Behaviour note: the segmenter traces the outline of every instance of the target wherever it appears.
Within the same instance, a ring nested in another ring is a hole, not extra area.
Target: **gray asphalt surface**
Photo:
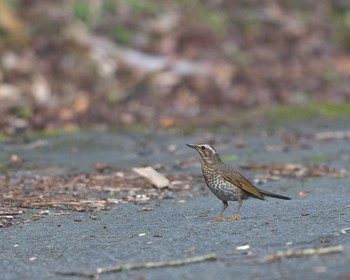
[[[267,202],[250,199],[244,203],[240,213],[243,220],[231,222],[208,223],[221,209],[222,203],[206,190],[197,191],[205,183],[199,183],[192,187],[195,191],[174,194],[174,198],[151,202],[147,205],[117,204],[109,211],[95,213],[71,212],[67,215],[56,216],[51,213],[68,212],[50,208],[51,214],[30,223],[0,229],[0,279],[80,279],[80,277],[68,277],[53,275],[52,271],[83,271],[93,273],[96,268],[126,263],[173,260],[214,253],[220,258],[216,261],[206,262],[176,267],[134,270],[101,275],[101,279],[280,279],[348,279],[350,275],[350,232],[341,231],[350,227],[350,187],[349,178],[342,179],[322,176],[302,180],[290,178],[258,185],[264,189],[293,197],[292,201],[283,201],[270,198]],[[0,149],[3,156],[18,150],[27,163],[26,172],[33,174],[44,172],[65,172],[72,168],[76,170],[90,170],[95,162],[100,160],[126,169],[133,166],[159,163],[169,167],[164,174],[179,173],[200,175],[199,155],[183,145],[189,142],[205,142],[200,134],[190,137],[154,134],[141,139],[133,136],[114,133],[94,133],[68,135],[47,139],[49,145],[34,150],[2,143]],[[234,146],[235,138],[228,134],[219,134],[216,138],[216,147],[223,158],[238,157],[229,164],[252,163],[314,163],[323,164],[333,168],[350,170],[350,152],[349,139],[317,141],[305,136],[302,147],[293,147],[288,151],[278,151],[266,152],[266,145],[280,145],[282,134],[276,131],[265,137],[244,135],[245,148],[238,149]],[[260,263],[265,256],[281,251],[311,248],[318,248],[343,245],[343,253],[287,258],[269,263]],[[329,127],[319,126],[295,126],[285,132],[304,135],[318,131],[347,129],[348,120],[342,120]],[[230,217],[236,209],[236,203],[232,203],[225,214]],[[167,152],[167,147],[173,144],[179,147],[174,153]],[[255,172],[242,171],[247,177],[254,178]],[[239,251],[237,247],[248,243],[249,249]],[[29,210],[21,218],[28,217],[38,210]],[[183,168],[179,164],[183,159],[191,163]],[[306,192],[305,196],[298,196],[299,191]],[[151,208],[151,211],[143,211],[144,207]],[[179,166],[176,170],[171,166]]]

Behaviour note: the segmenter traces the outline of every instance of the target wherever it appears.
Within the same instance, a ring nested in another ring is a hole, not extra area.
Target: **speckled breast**
[[[239,188],[235,187],[230,183],[228,181],[224,180],[220,173],[215,171],[202,168],[202,172],[205,179],[207,185],[214,195],[221,200],[226,201],[235,201],[239,199],[242,194],[242,192]]]

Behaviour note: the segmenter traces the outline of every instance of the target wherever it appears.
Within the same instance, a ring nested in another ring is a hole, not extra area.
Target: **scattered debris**
[[[16,223],[24,223],[41,218],[45,215],[67,215],[67,212],[53,213],[46,209],[53,207],[63,210],[96,212],[110,209],[114,204],[121,203],[128,203],[146,204],[152,199],[163,199],[172,195],[172,192],[178,191],[189,190],[189,184],[187,183],[193,179],[189,176],[173,175],[168,177],[176,184],[171,184],[171,191],[167,188],[146,188],[147,183],[146,179],[138,176],[133,172],[118,172],[108,169],[108,171],[96,171],[92,173],[83,173],[53,176],[36,176],[6,175],[0,176],[0,188],[2,191],[0,194],[0,227],[6,227],[12,225],[13,218],[8,217],[23,214],[23,209],[44,209],[30,218]],[[154,208],[143,208],[143,211],[152,211]]]
[[[75,276],[87,278],[91,278],[98,279],[101,274],[108,273],[113,273],[122,271],[126,270],[131,271],[129,270],[148,269],[166,267],[171,267],[191,264],[200,262],[211,261],[215,261],[219,258],[214,254],[210,254],[183,259],[169,261],[150,262],[138,263],[129,263],[108,267],[101,268],[97,268],[95,273],[79,272],[69,272],[53,271],[52,273],[56,275],[65,276]]]
[[[276,253],[269,255],[265,256],[261,261],[261,263],[269,263],[274,261],[278,261],[284,258],[298,257],[307,256],[321,255],[339,253],[343,251],[343,247],[339,245],[340,246],[336,246],[321,248],[312,248],[297,250],[277,251]]]
[[[137,174],[145,178],[154,186],[158,188],[164,188],[170,185],[170,181],[163,175],[157,171],[153,168],[149,166],[148,167],[134,168],[133,169]]]

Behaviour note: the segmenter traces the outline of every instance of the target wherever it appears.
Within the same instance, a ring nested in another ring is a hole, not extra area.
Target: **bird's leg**
[[[238,217],[238,214],[243,203],[243,201],[241,198],[238,203],[238,208],[236,212],[234,214],[229,220],[232,221],[236,220],[240,220],[240,217]]]
[[[228,202],[227,201],[223,201],[224,206],[222,210],[216,218],[212,220],[209,221],[211,222],[215,222],[222,221],[226,220],[222,217],[222,215],[228,206]]]

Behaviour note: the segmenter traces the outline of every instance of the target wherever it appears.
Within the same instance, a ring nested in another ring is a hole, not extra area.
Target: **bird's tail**
[[[271,197],[279,199],[287,200],[291,200],[291,198],[286,196],[280,195],[273,193],[263,190],[259,189],[259,192],[263,194],[265,196]]]

